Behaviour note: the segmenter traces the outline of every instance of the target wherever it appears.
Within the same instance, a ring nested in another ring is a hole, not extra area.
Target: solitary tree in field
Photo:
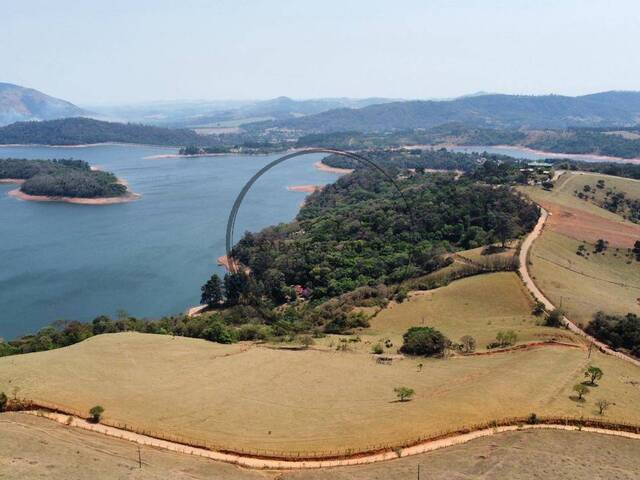
[[[6,394],[4,392],[0,392],[0,412],[3,412],[6,408],[8,402],[8,398]]]
[[[394,391],[400,402],[404,402],[410,400],[410,398],[414,396],[415,392],[413,389],[406,387],[395,387]]]
[[[101,419],[101,417],[105,409],[101,406],[97,405],[97,406],[92,407],[89,412],[90,416],[89,420],[93,423],[99,423]]]
[[[216,306],[223,300],[222,283],[218,275],[214,273],[209,280],[201,287],[201,303],[212,307]]]
[[[605,399],[600,399],[596,402],[596,406],[597,406],[599,411],[599,415],[604,415],[606,410],[615,404]]]
[[[574,385],[573,389],[577,394],[578,395],[577,400],[579,401],[583,401],[584,394],[585,395],[589,393],[589,388],[585,385],[581,383],[579,384]]]
[[[584,375],[585,377],[589,378],[589,383],[594,386],[596,386],[596,381],[601,379],[604,375],[602,370],[599,368],[595,366],[590,366],[585,370]]]

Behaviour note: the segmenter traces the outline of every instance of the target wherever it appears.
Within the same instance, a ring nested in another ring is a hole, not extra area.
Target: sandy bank
[[[353,169],[340,168],[328,166],[321,161],[319,161],[314,163],[314,167],[319,170],[325,172],[334,173],[342,175],[352,173]]]
[[[134,201],[140,199],[141,195],[130,192],[122,196],[103,198],[88,198],[66,197],[45,196],[35,195],[30,195],[23,192],[18,189],[8,191],[8,195],[17,199],[26,201],[49,202],[58,202],[88,205],[107,205],[123,203]]]
[[[288,191],[301,192],[312,193],[320,190],[323,188],[321,185],[305,184],[307,185],[302,185],[288,186],[287,189]]]
[[[22,184],[27,180],[21,179],[16,179],[6,178],[4,179],[0,179],[0,184]]]
[[[217,262],[217,264],[225,268],[225,269],[228,273],[230,270],[230,262],[229,258],[225,255],[218,257]]]

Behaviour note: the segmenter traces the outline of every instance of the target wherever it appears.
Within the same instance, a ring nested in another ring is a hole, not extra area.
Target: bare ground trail
[[[308,469],[360,465],[389,460],[425,453],[451,446],[463,444],[475,439],[494,435],[499,433],[532,429],[548,429],[574,431],[578,430],[586,432],[597,433],[640,440],[640,433],[592,427],[579,427],[561,424],[538,424],[534,425],[522,424],[502,426],[478,430],[445,438],[426,441],[419,444],[390,451],[361,455],[356,455],[346,458],[322,460],[282,460],[258,458],[209,450],[163,440],[100,424],[90,423],[78,417],[53,412],[31,411],[24,411],[23,414],[34,415],[52,420],[65,425],[101,433],[105,435],[130,441],[142,445],[151,446],[175,452],[197,456],[234,464],[245,467],[257,469],[287,470],[292,469]]]
[[[539,237],[543,230],[550,213],[541,207],[541,215],[536,225],[532,231],[525,239],[522,244],[519,256],[520,265],[519,269],[519,273],[525,285],[533,295],[535,299],[543,303],[546,309],[550,311],[556,308],[550,300],[545,296],[532,279],[529,269],[528,259],[531,248],[535,240]],[[565,316],[563,316],[563,321],[567,328],[573,332],[583,337],[604,353],[617,357],[636,366],[640,366],[640,361],[636,359],[614,350],[585,332]],[[559,175],[554,175],[554,179],[557,179]]]

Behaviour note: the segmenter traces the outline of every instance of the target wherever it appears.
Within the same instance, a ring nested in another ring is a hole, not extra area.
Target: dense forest
[[[393,185],[371,169],[360,169],[308,197],[295,222],[268,228],[257,234],[247,233],[233,249],[234,258],[250,269],[255,280],[265,285],[274,300],[284,297],[283,286],[297,284],[309,290],[312,298],[334,297],[360,286],[399,282],[407,277],[427,273],[441,266],[441,253],[475,247],[518,236],[533,227],[538,217],[538,209],[508,188],[484,185],[467,175],[456,180],[452,175],[435,175],[420,173],[398,175],[396,183],[402,191],[403,199]]]
[[[69,159],[53,160],[39,160],[13,159],[0,159],[0,179],[16,179],[25,180],[19,190],[30,195],[38,195],[56,197],[91,198],[117,197],[126,194],[127,190],[111,172],[93,171],[86,161]]]
[[[437,149],[401,148],[389,148],[360,151],[359,153],[383,168],[397,169],[430,170],[455,170],[474,174],[477,179],[489,183],[504,183],[510,181],[516,181],[520,174],[520,168],[526,166],[527,162],[503,155],[484,153],[461,153],[448,150],[444,148]],[[333,167],[355,169],[365,168],[366,166],[356,160],[337,155],[332,155],[322,160],[325,164]]]
[[[174,146],[198,144],[207,139],[188,129],[174,129],[127,123],[128,124],[101,121],[87,118],[69,118],[45,121],[19,122],[0,128],[0,144],[34,144],[57,145],[74,145],[112,142]]]
[[[405,130],[388,132],[368,133],[354,131],[323,133],[315,133],[304,135],[297,139],[296,146],[300,148],[309,147],[322,147],[348,149],[365,149],[421,145],[438,145],[445,144],[468,145],[515,145],[525,140],[526,134],[518,130],[498,129],[474,127],[456,123],[442,125],[428,129]]]

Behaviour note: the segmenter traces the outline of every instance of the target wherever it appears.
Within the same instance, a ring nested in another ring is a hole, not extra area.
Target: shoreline
[[[551,158],[565,158],[575,160],[579,160],[587,162],[601,162],[623,163],[640,164],[640,157],[631,158],[627,158],[594,154],[563,153],[543,151],[520,145],[465,145],[443,144],[444,148],[450,149],[455,148],[466,148],[473,149],[481,147],[485,149],[489,148],[508,149],[514,150],[526,153],[534,154]]]
[[[15,189],[7,192],[8,196],[24,201],[49,202],[53,202],[68,203],[84,205],[108,205],[132,202],[141,199],[142,195],[131,192],[121,196],[115,197],[82,198],[80,197],[61,197],[37,195],[30,195],[23,192],[19,189]]]
[[[333,173],[344,175],[352,173],[355,170],[344,168],[332,167],[325,164],[321,160],[314,163],[313,165],[316,169],[324,172]]]
[[[322,185],[306,184],[302,185],[298,185],[288,186],[286,187],[288,191],[296,192],[313,193],[317,191],[320,191],[323,187]]]
[[[0,179],[0,184],[21,184],[25,183],[26,180],[22,179],[4,178],[6,179]]]

